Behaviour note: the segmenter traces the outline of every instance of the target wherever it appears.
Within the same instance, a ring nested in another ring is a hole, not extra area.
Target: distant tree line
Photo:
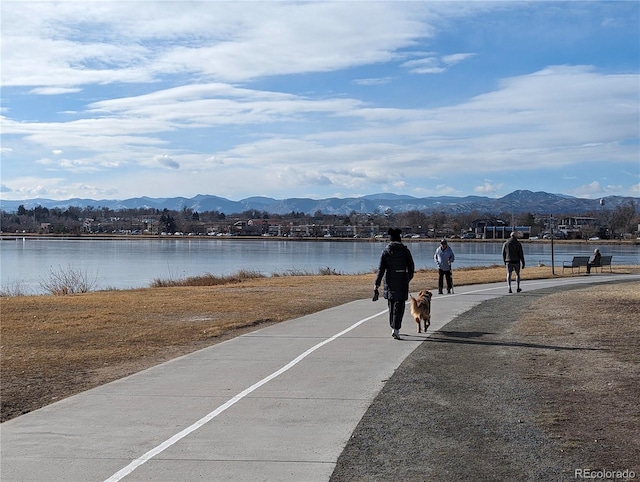
[[[460,235],[470,230],[475,221],[482,220],[509,225],[532,226],[537,233],[549,229],[549,216],[532,213],[484,213],[476,211],[452,214],[438,211],[426,212],[415,210],[397,213],[390,210],[384,212],[362,213],[354,211],[347,215],[324,214],[320,211],[310,214],[295,211],[285,214],[275,214],[257,210],[249,210],[228,215],[217,211],[198,212],[186,207],[179,210],[144,208],[114,210],[104,207],[88,207],[49,208],[38,206],[29,210],[21,204],[14,214],[0,210],[0,230],[4,233],[42,233],[74,235],[106,233],[139,234],[172,234],[177,233],[203,235],[213,233],[233,233],[235,223],[261,219],[265,225],[282,225],[286,233],[289,227],[303,225],[334,226],[356,226],[368,228],[376,232],[385,232],[388,227],[400,226],[408,233],[437,236],[444,235]],[[637,233],[640,216],[633,201],[609,211],[598,211],[584,214],[598,220],[591,232],[585,232],[583,236],[590,236],[608,230],[610,236],[621,236],[627,233]],[[574,212],[555,216],[556,221],[564,217],[574,216]]]

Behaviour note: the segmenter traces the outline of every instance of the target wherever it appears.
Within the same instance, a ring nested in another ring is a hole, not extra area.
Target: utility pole
[[[554,225],[553,214],[551,214],[550,217],[551,242],[551,253],[552,275],[556,276],[555,275],[555,271],[554,254]]]

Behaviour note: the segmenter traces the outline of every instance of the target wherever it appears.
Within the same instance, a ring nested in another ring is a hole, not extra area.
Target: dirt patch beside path
[[[607,470],[617,480],[615,471],[632,471],[639,478],[640,428],[638,410],[640,367],[638,352],[640,337],[637,315],[640,310],[640,283],[606,284],[566,290],[539,290],[490,300],[457,318],[427,340],[402,364],[367,411],[338,461],[331,481],[357,480],[362,481],[402,480],[408,481],[453,480],[495,481],[500,480],[538,481],[543,480],[565,481],[576,480],[576,470]]]
[[[640,478],[640,407],[640,319],[640,283],[600,285],[595,288],[574,290],[554,294],[544,298],[540,304],[531,304],[528,316],[520,317],[510,330],[510,335],[521,338],[525,337],[532,343],[557,345],[559,349],[528,354],[518,365],[519,374],[536,387],[536,414],[538,423],[560,444],[560,450],[575,461],[575,467],[615,471],[622,469],[635,469],[636,476]]]

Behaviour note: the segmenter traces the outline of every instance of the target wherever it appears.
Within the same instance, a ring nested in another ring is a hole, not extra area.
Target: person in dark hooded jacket
[[[515,231],[510,234],[510,238],[503,244],[502,254],[504,262],[507,268],[507,276],[508,292],[512,293],[511,283],[512,273],[514,270],[516,274],[516,282],[517,292],[521,292],[520,283],[521,283],[520,266],[524,269],[525,267],[525,260],[522,246],[517,238],[517,234]]]
[[[415,266],[410,250],[401,241],[401,230],[389,228],[390,242],[383,251],[380,260],[378,272],[375,282],[374,290],[376,294],[384,277],[384,286],[383,297],[388,300],[389,312],[389,321],[393,338],[400,339],[399,333],[405,309],[405,305],[409,295],[409,283],[414,276]]]

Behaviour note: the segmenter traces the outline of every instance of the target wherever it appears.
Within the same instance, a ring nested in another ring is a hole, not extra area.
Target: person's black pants
[[[443,278],[446,277],[447,286],[447,290],[450,291],[453,287],[452,274],[450,270],[447,270],[447,271],[439,269],[438,290],[439,293],[442,293],[443,289]]]
[[[405,310],[405,300],[388,300],[389,314],[389,320],[391,328],[399,330],[401,327],[404,314]]]

